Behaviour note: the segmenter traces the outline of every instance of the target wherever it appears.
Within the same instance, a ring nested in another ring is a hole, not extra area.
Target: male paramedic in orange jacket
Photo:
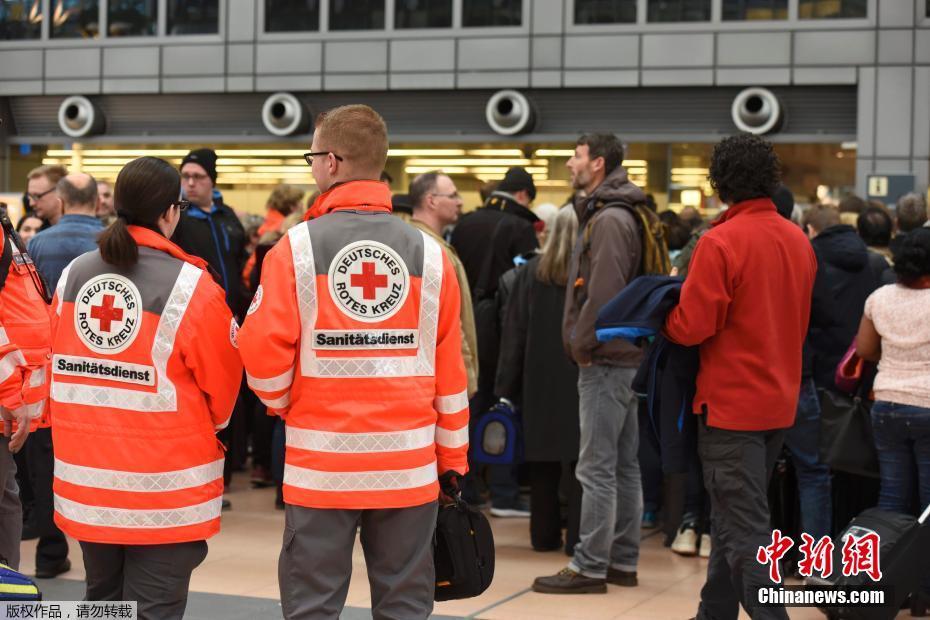
[[[269,408],[286,419],[286,454],[284,484],[286,523],[278,576],[284,615],[290,619],[337,619],[344,605],[352,569],[352,552],[358,524],[371,587],[373,618],[426,619],[432,611],[435,582],[432,547],[440,487],[450,492],[467,468],[468,426],[467,378],[461,354],[460,295],[454,269],[436,241],[391,215],[391,195],[388,186],[378,180],[386,160],[388,142],[385,121],[368,106],[354,105],[333,109],[318,118],[308,162],[322,194],[308,213],[308,221],[293,228],[265,258],[261,281],[238,339],[250,386]]]

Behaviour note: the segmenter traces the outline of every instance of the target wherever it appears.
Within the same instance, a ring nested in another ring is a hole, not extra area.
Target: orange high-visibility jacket
[[[224,292],[212,279],[203,260],[189,256],[158,233],[131,225],[129,231],[140,247],[138,264],[122,271],[103,261],[98,250],[76,258],[66,269],[59,282],[53,305],[52,377],[50,415],[55,453],[54,480],[55,523],[66,533],[81,541],[116,544],[162,544],[203,540],[219,532],[223,484],[224,452],[214,432],[227,426],[241,381],[242,365],[235,347],[238,328],[225,302]]]
[[[49,309],[37,287],[38,275],[30,258],[20,253],[11,241],[0,230],[0,250],[12,252],[12,260],[5,283],[0,293],[0,406],[13,412],[17,420],[29,420],[32,430],[37,427],[45,409],[48,392],[48,382],[47,371],[50,347],[50,328]],[[18,423],[14,421],[13,427],[17,429]]]
[[[369,509],[411,507],[438,499],[437,475],[452,470],[464,474],[467,469],[468,425],[467,379],[461,354],[458,287],[454,269],[436,241],[391,215],[391,193],[385,184],[373,181],[357,181],[338,185],[320,197],[309,214],[317,218],[294,227],[265,257],[260,284],[239,337],[249,385],[269,408],[286,418],[285,503],[317,508]]]

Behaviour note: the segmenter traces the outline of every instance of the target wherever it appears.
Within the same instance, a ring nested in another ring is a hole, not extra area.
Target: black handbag
[[[475,597],[484,592],[492,582],[494,572],[495,554],[493,535],[487,519],[482,513],[457,497],[452,504],[439,506],[434,546],[434,559],[436,576],[435,601],[443,601]]]
[[[821,393],[821,423],[819,447],[820,459],[834,470],[875,478],[879,478],[879,465],[870,415],[872,402],[857,396],[851,396],[824,389]]]

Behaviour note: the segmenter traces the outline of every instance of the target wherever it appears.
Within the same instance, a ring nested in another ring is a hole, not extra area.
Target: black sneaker
[[[606,580],[587,577],[566,567],[555,575],[536,578],[532,587],[535,592],[557,594],[607,593]]]
[[[35,577],[41,579],[50,579],[67,572],[71,569],[71,564],[70,559],[66,558],[57,564],[49,567],[37,567],[36,570]]]
[[[612,568],[608,568],[606,581],[610,584],[625,587],[634,587],[638,585],[637,572],[632,572],[624,571]]]

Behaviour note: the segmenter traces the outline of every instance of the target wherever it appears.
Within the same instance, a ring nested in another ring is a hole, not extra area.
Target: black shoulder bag
[[[477,597],[488,588],[492,581],[494,572],[495,554],[493,535],[487,519],[481,512],[465,503],[459,495],[453,503],[439,507],[434,545],[434,559],[436,576],[435,601],[442,601]]]

